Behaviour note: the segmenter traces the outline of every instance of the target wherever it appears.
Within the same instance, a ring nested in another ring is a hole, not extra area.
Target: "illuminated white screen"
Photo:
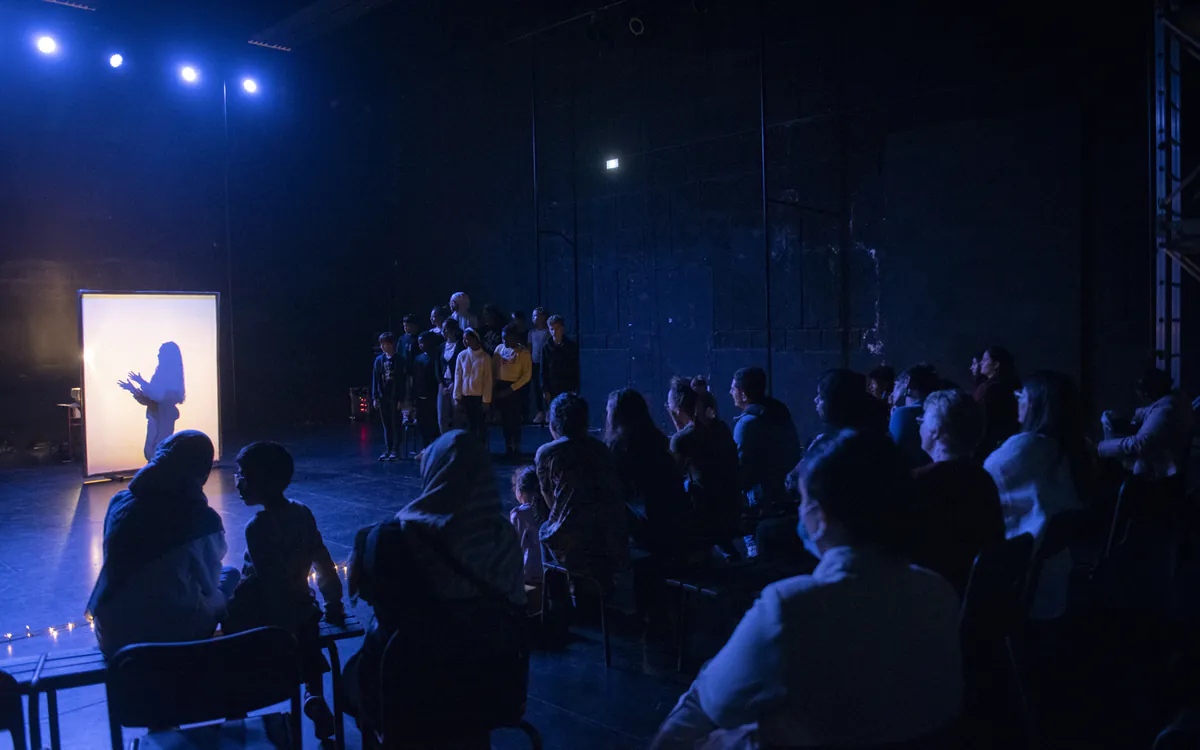
[[[81,316],[83,371],[83,396],[87,475],[130,471],[146,464],[145,452],[173,432],[193,428],[209,435],[220,456],[219,411],[218,298],[216,294],[122,294],[82,293]],[[124,380],[134,392],[118,384]]]

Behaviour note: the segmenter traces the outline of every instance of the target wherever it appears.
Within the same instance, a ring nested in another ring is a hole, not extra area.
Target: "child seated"
[[[543,573],[543,561],[541,544],[539,536],[540,521],[537,509],[537,499],[540,495],[540,487],[536,470],[532,465],[517,469],[512,478],[512,489],[518,505],[510,512],[510,521],[517,531],[523,555],[525,585],[541,586]]]
[[[309,507],[283,496],[295,472],[293,458],[283,446],[272,442],[255,442],[243,448],[237,457],[235,479],[237,490],[247,506],[264,506],[246,526],[246,550],[241,579],[230,600],[222,628],[227,634],[264,626],[280,626],[295,634],[303,656],[302,670],[307,687],[303,712],[313,721],[318,739],[326,739],[334,734],[334,719],[323,697],[323,673],[329,669],[319,645],[319,624],[322,612],[309,585],[309,574],[315,566],[317,583],[325,602],[325,618],[334,624],[345,620],[341,581]]]

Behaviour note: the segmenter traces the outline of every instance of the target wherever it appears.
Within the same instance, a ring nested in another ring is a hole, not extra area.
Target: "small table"
[[[105,684],[107,662],[99,649],[94,648],[46,653],[7,660],[2,663],[3,669],[17,681],[21,692],[28,697],[29,746],[41,749],[40,708],[40,693],[46,693],[51,750],[61,750],[57,695],[58,690]],[[365,629],[354,616],[348,616],[342,625],[335,625],[322,621],[320,625],[320,644],[329,651],[334,694],[335,740],[338,750],[345,749],[342,672],[336,641],[365,635]]]

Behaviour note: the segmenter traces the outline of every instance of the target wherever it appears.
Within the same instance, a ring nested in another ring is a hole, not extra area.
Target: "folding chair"
[[[0,671],[0,731],[9,731],[13,746],[15,750],[27,750],[24,719],[21,696],[17,681],[6,672]]]
[[[572,596],[578,591],[580,583],[597,596],[600,605],[600,620],[606,669],[612,666],[611,649],[607,617],[612,586],[607,590],[603,583],[597,578],[575,573],[558,563],[550,549],[543,545],[543,576],[541,614],[543,626],[548,608],[547,598],[551,587],[547,574],[556,574],[565,579]]]
[[[301,661],[295,638],[282,628],[262,627],[233,635],[192,642],[130,645],[117,652],[109,662],[107,685],[112,750],[122,749],[124,727],[147,727],[151,733],[130,745],[141,750],[154,750],[185,746],[224,748],[301,748]],[[247,713],[290,700],[291,713],[275,713],[246,719]],[[223,723],[181,729],[177,726],[219,721]]]
[[[1035,724],[1018,665],[1013,641],[1024,624],[1026,609],[1026,595],[1035,539],[1029,534],[1023,534],[984,550],[977,556],[969,578],[962,605],[960,626],[968,694],[968,710],[989,709],[1003,713],[1004,707],[984,694],[991,682],[993,656],[1001,655],[1013,687],[1029,740],[1035,736]]]
[[[523,615],[514,615],[493,621],[469,623],[450,614],[440,637],[456,643],[455,648],[431,648],[424,640],[400,633],[393,635],[383,653],[381,684],[382,725],[379,737],[363,736],[368,748],[373,740],[381,748],[422,747],[491,747],[488,739],[493,731],[511,727],[526,733],[534,750],[541,750],[542,740],[536,729],[525,720],[530,654]],[[471,625],[487,629],[487,637],[474,637],[467,631]]]

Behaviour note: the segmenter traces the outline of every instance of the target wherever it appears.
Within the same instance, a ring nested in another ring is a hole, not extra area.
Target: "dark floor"
[[[0,516],[5,522],[5,540],[0,551],[0,635],[83,622],[83,610],[102,560],[102,526],[109,499],[125,485],[117,483],[82,485],[79,464],[16,468],[0,466]],[[605,669],[598,631],[579,627],[576,638],[565,651],[533,654],[527,718],[541,731],[547,748],[593,749],[642,748],[657,726],[688,682],[674,672],[672,655],[662,646],[645,647],[635,638],[616,637],[613,668]],[[297,473],[289,496],[312,508],[335,561],[346,561],[356,530],[391,515],[413,497],[420,486],[415,462],[377,463],[378,442],[364,425],[351,425],[300,435],[284,441],[297,457]],[[68,691],[59,696],[64,747],[95,748],[108,746],[104,688],[95,687]],[[234,490],[231,467],[216,468],[205,488],[211,504],[224,519],[230,549],[224,563],[239,566],[244,549],[243,528],[255,511],[244,506]],[[71,631],[21,640],[0,649],[0,670],[5,658],[57,649],[83,649],[95,643],[86,625]],[[494,735],[494,748],[526,747],[522,736],[505,732]],[[496,464],[497,482],[507,503],[511,466]],[[548,438],[546,431],[530,427],[525,435],[528,449]],[[347,723],[348,747],[360,747],[360,738],[351,720]],[[357,640],[345,642],[343,659],[359,647]],[[356,613],[365,620],[370,608],[361,603]],[[231,457],[240,442],[227,441]],[[7,735],[2,735],[0,749],[9,748]],[[309,735],[304,747],[318,747]]]

